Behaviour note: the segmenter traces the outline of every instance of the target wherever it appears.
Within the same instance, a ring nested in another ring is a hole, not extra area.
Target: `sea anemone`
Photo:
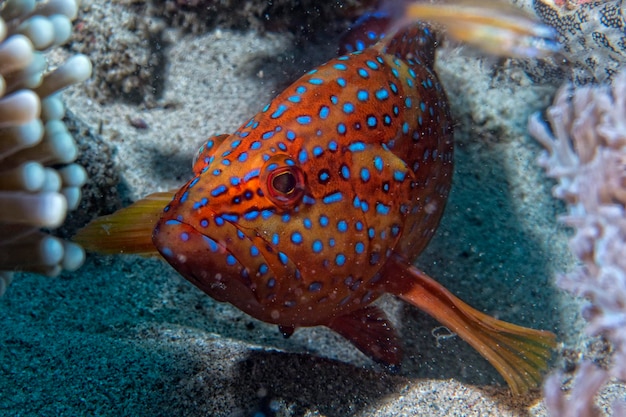
[[[77,155],[77,146],[62,120],[65,111],[58,92],[67,86],[87,79],[91,73],[91,64],[84,55],[73,56],[63,64],[53,69],[48,67],[44,52],[67,41],[71,33],[71,21],[76,15],[78,5],[75,0],[50,0],[46,2],[31,0],[0,0],[0,272],[0,296],[11,279],[12,271],[30,271],[54,276],[62,270],[74,270],[82,264],[84,253],[81,247],[52,236],[45,231],[61,226],[68,210],[76,208],[80,199],[80,189],[86,180],[85,169],[73,163]]]

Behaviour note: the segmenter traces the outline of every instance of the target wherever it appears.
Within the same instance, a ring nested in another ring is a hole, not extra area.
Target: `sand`
[[[125,256],[105,257],[90,255],[81,270],[54,278],[20,273],[0,302],[0,416],[27,416],[546,416],[540,393],[513,398],[494,369],[462,340],[446,336],[436,321],[388,296],[379,302],[399,328],[405,344],[406,357],[401,371],[395,375],[370,361],[339,336],[324,328],[301,329],[285,340],[275,327],[256,321],[231,306],[212,301],[160,260]],[[441,48],[437,67],[451,102],[457,126],[456,166],[453,190],[438,233],[417,264],[462,299],[482,311],[508,321],[557,332],[562,342],[553,367],[566,369],[581,352],[601,356],[599,344],[581,334],[580,304],[554,287],[554,275],[573,266],[567,247],[567,231],[557,224],[555,216],[565,210],[550,195],[551,184],[534,162],[541,149],[526,133],[527,116],[549,105],[556,86],[532,82],[519,64],[484,60],[466,49]],[[212,134],[233,131],[300,74],[334,55],[336,44],[332,34],[297,47],[291,34],[217,28],[201,35],[159,28],[162,44],[147,47],[159,51],[159,68],[150,73],[159,77],[157,98],[149,103],[93,93],[100,87],[99,78],[66,91],[65,100],[73,123],[80,126],[85,165],[92,174],[88,201],[68,220],[73,227],[99,212],[137,199],[153,191],[174,189],[189,178],[192,158],[202,140]],[[114,33],[120,36],[138,11],[119,5],[93,4],[80,17],[105,40]],[[611,385],[604,393],[602,405],[625,393],[624,386]],[[132,57],[147,52],[145,41],[126,44],[126,53]],[[90,56],[96,69],[106,56],[98,46]]]

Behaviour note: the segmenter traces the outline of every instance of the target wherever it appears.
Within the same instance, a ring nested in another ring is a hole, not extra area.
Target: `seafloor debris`
[[[613,347],[611,362],[608,372],[587,363],[579,367],[570,398],[565,398],[561,388],[562,374],[553,375],[546,384],[547,405],[556,416],[593,415],[593,396],[609,377],[626,380],[626,259],[624,255],[626,251],[626,72],[622,72],[614,78],[613,86],[580,87],[575,89],[569,84],[561,88],[553,104],[546,112],[551,131],[538,114],[530,119],[529,131],[546,149],[538,161],[548,175],[559,181],[552,194],[567,203],[568,213],[560,218],[562,222],[576,230],[570,244],[571,248],[582,264],[573,271],[557,278],[557,285],[576,296],[586,298],[589,302],[582,312],[588,323],[586,330],[592,336],[602,335],[610,341]]]
[[[153,3],[153,16],[163,16],[169,21],[171,26],[179,27],[194,33],[202,32],[217,26],[224,28],[245,28],[260,31],[288,31],[296,34],[297,38],[309,38],[322,31],[345,30],[345,24],[383,2],[374,0],[302,0],[298,1],[288,0],[223,0],[219,1],[203,0],[167,0]],[[124,0],[129,3],[137,3],[137,0]]]
[[[80,189],[86,180],[85,170],[73,162],[77,155],[77,147],[62,120],[65,110],[57,92],[70,85],[85,80],[91,73],[91,62],[82,55],[74,56],[55,69],[48,68],[44,52],[68,41],[72,29],[71,20],[76,16],[77,6],[76,0],[50,0],[46,2],[31,0],[7,0],[0,3],[0,295],[12,278],[12,271],[28,271],[52,275],[58,274],[62,269],[73,270],[80,266],[84,258],[83,250],[77,245],[51,236],[42,229],[53,229],[63,224],[67,211],[77,207],[81,194]]]
[[[152,105],[162,97],[167,75],[166,48],[175,46],[170,41],[172,28],[197,34],[217,28],[255,30],[259,32],[288,31],[295,34],[296,41],[323,33],[339,33],[347,27],[350,21],[361,15],[374,0],[323,1],[311,0],[295,2],[291,0],[270,1],[260,0],[185,1],[181,0],[156,1],[144,0],[120,0],[115,2],[90,2],[80,9],[77,25],[81,28],[72,34],[72,43],[69,47],[72,51],[88,55],[98,64],[94,69],[94,77],[86,86],[86,93],[100,102],[121,100]],[[115,21],[110,20],[111,15],[116,15]],[[82,20],[81,14],[90,15]]]
[[[161,96],[164,87],[166,62],[164,53],[167,45],[164,39],[165,22],[161,16],[149,14],[150,5],[138,1],[130,7],[122,4],[126,2],[91,1],[79,10],[76,26],[80,29],[72,33],[72,42],[67,46],[71,51],[87,55],[96,63],[93,77],[85,86],[86,93],[91,97],[101,102],[123,100],[133,103],[153,102]],[[116,16],[115,20],[109,19],[112,15]]]

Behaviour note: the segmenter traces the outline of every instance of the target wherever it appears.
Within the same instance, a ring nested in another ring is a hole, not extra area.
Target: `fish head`
[[[392,251],[402,232],[404,216],[408,210],[412,171],[403,162],[383,146],[355,141],[342,145],[334,141],[311,141],[290,129],[281,130],[270,140],[263,140],[258,128],[251,131],[241,129],[233,135],[221,137],[218,145],[207,142],[193,167],[197,175],[178,191],[173,200],[165,209],[153,233],[153,242],[168,262],[195,285],[217,300],[229,302],[246,312],[265,321],[296,326],[318,324],[341,311],[358,308],[360,304],[374,299],[381,291],[374,290],[379,270]]]

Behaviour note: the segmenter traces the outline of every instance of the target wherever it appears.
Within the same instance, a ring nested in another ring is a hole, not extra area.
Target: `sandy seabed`
[[[229,305],[217,303],[192,286],[164,262],[130,256],[90,256],[81,270],[54,278],[20,274],[0,302],[0,416],[452,416],[545,416],[539,393],[513,398],[494,369],[465,343],[454,337],[437,337],[440,325],[420,312],[388,296],[379,302],[398,326],[406,346],[402,371],[394,375],[373,363],[336,334],[324,328],[301,329],[285,340],[275,327],[254,320]],[[461,50],[441,48],[437,68],[451,102],[457,125],[454,187],[439,232],[417,264],[461,298],[482,311],[519,324],[556,331],[563,342],[554,366],[563,368],[568,362],[562,356],[588,351],[593,344],[581,334],[579,304],[553,286],[554,275],[573,265],[567,247],[567,231],[557,225],[555,216],[565,210],[550,197],[551,184],[534,162],[541,149],[525,132],[528,115],[549,105],[556,86],[533,83],[518,65],[484,61]],[[176,188],[189,178],[192,158],[202,140],[212,134],[231,132],[303,72],[333,56],[335,46],[330,39],[296,47],[292,35],[216,29],[200,36],[169,30],[163,52],[162,95],[156,105],[134,104],[122,99],[94,100],[88,93],[95,87],[88,82],[65,92],[66,105],[75,118],[111,150],[115,171],[121,181],[118,203],[135,200],[151,192]],[[110,6],[97,22],[103,32],[121,30],[130,10]],[[609,385],[601,404],[624,394],[623,386]],[[107,177],[93,177],[91,187],[104,187]],[[96,68],[101,57],[91,56]],[[73,216],[87,216],[86,208]]]

